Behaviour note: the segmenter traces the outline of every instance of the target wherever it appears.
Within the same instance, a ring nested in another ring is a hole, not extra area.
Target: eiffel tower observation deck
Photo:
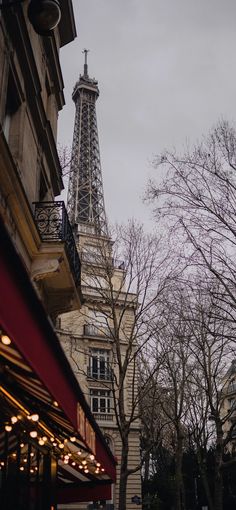
[[[95,79],[91,79],[88,74],[88,68],[87,59],[88,49],[83,51],[85,56],[84,69],[84,73],[80,77],[74,88],[72,96],[76,108],[72,152],[67,205],[70,221],[75,233],[94,234],[100,236],[107,236],[108,233],[104,202],[104,198],[100,157],[96,112],[96,102],[99,95],[98,83]]]

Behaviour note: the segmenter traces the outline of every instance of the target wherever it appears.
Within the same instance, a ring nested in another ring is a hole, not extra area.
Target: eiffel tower
[[[95,79],[91,79],[88,74],[87,54],[89,50],[85,49],[83,52],[85,56],[84,73],[80,77],[74,88],[72,96],[76,107],[72,152],[67,205],[70,221],[75,233],[80,233],[80,232],[102,236],[108,236],[107,222],[105,211],[99,144],[96,113],[96,101],[99,95],[98,83]]]

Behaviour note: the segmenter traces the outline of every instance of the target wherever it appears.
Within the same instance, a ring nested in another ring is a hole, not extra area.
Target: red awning
[[[66,419],[77,433],[80,441],[84,443],[88,450],[93,452],[91,437],[95,438],[96,459],[102,464],[109,479],[115,482],[116,463],[92,414],[79,385],[64,354],[54,330],[36,293],[30,281],[27,273],[4,228],[0,222],[0,278],[1,286],[0,309],[0,322],[1,326],[11,338],[19,354],[35,375],[39,382],[38,387],[44,388],[58,403]],[[84,421],[83,426],[79,426],[78,409]],[[32,391],[38,389],[32,386]]]

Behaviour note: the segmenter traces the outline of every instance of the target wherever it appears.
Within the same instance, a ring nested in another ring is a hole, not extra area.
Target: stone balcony
[[[81,264],[73,234],[72,228],[70,224],[65,205],[63,201],[56,201],[54,202],[40,202],[34,203],[34,219],[42,242],[40,252],[37,256],[32,265],[32,278],[37,282],[41,280],[49,311],[54,316],[67,311],[80,308],[82,299],[81,296]]]

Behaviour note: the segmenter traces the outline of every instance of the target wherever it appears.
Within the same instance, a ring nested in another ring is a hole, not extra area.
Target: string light
[[[24,443],[21,443],[20,446],[22,448],[25,446]]]
[[[24,471],[24,467],[22,466],[20,466],[20,470],[23,471]]]
[[[37,422],[39,419],[39,415],[36,413],[26,417],[29,418],[27,419],[34,421],[32,422]]]
[[[8,336],[4,334],[5,335],[1,335],[1,340],[4,345],[10,345],[11,343],[11,339],[8,337],[10,336]]]
[[[95,458],[95,456],[91,454],[90,457],[91,460],[94,460]]]
[[[56,407],[60,406],[59,405],[57,401],[53,401],[53,405]]]
[[[17,416],[13,416],[12,418],[11,416],[11,420],[12,424],[14,424],[18,421],[18,417]]]
[[[43,438],[40,438],[38,441],[39,445],[42,446],[45,444],[45,440],[44,442]]]
[[[6,432],[11,432],[12,430],[12,426],[10,425],[5,425],[5,428]]]
[[[64,443],[59,443],[58,447],[61,449],[64,449]]]
[[[30,433],[29,433],[32,438],[36,438],[38,434],[36,430],[32,430],[34,431],[30,431]]]
[[[74,436],[70,437],[70,441],[73,442],[77,441],[76,440],[76,438],[77,437]]]

